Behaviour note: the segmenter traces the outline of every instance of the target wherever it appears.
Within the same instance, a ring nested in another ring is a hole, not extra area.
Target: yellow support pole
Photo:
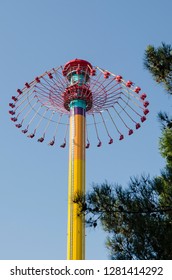
[[[83,216],[79,215],[79,208],[78,204],[74,203],[75,195],[80,194],[85,194],[85,129],[85,110],[86,106],[85,101],[79,100],[71,101],[70,108],[70,124],[69,147],[69,165],[68,188],[68,224],[67,247],[67,260],[81,260],[85,259],[85,226]]]

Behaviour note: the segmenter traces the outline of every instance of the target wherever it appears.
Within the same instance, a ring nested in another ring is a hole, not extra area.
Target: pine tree
[[[133,259],[151,260],[155,259],[164,260],[172,260],[172,120],[166,112],[160,112],[158,116],[162,126],[162,134],[159,143],[160,152],[166,161],[166,165],[158,177],[153,178],[142,176],[139,178],[131,178],[128,186],[123,187],[119,185],[112,186],[106,182],[99,185],[93,185],[93,190],[84,197],[78,196],[74,202],[80,204],[80,214],[85,215],[88,226],[98,227],[98,222],[108,234],[107,242],[106,244],[110,254],[111,259],[124,259],[128,260]],[[148,46],[145,52],[144,63],[145,68],[150,72],[155,80],[163,85],[168,94],[172,94],[172,47],[163,43],[161,47]]]
[[[147,48],[144,55],[144,65],[147,70],[152,74],[153,78],[157,82],[162,84],[167,92],[172,95],[172,49],[171,45],[166,44],[162,42],[162,46],[156,48],[150,44]]]
[[[119,260],[122,259],[130,260],[137,259],[143,260],[150,259],[172,259],[172,216],[168,213],[172,213],[172,207],[170,203],[171,199],[172,199],[171,192],[163,193],[166,199],[162,199],[162,190],[156,190],[160,182],[156,182],[148,177],[141,176],[141,178],[132,178],[129,185],[126,188],[119,185],[113,186],[106,182],[100,185],[94,185],[92,191],[85,196],[86,208],[82,211],[86,216],[87,225],[95,227],[100,223],[106,233],[107,232],[108,236],[106,244],[110,254],[110,258]]]

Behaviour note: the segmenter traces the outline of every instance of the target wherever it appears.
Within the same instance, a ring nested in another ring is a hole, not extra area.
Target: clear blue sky
[[[159,85],[155,84],[150,75],[143,67],[143,59],[144,51],[148,44],[158,46],[163,42],[172,44],[171,18],[172,4],[170,0],[121,1],[111,0],[104,1],[98,0],[62,0],[28,0],[4,1],[0,0],[0,7],[0,77],[1,83],[0,106],[1,132],[0,145],[0,259],[66,259],[67,198],[68,149],[64,150],[56,146],[51,148],[45,144],[40,144],[27,138],[18,130],[14,126],[10,119],[8,103],[11,102],[11,96],[16,94],[16,88],[22,88],[26,81],[30,81],[47,70],[63,64],[72,59],[77,58],[85,59],[94,65],[98,65],[135,82],[147,93],[150,104],[150,113],[147,121],[139,131],[123,141],[117,141],[112,145],[105,145],[100,149],[92,146],[87,153],[87,190],[90,190],[93,182],[100,183],[106,180],[113,183],[117,182],[126,187],[131,176],[143,174],[158,175],[165,164],[158,151],[158,138],[160,134],[160,126],[157,120],[157,114],[160,110],[170,112],[172,102]],[[108,255],[105,245],[106,234],[99,228],[95,230],[87,229],[86,259],[108,259]]]

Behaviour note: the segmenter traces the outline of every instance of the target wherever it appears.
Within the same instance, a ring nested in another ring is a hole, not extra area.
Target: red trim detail
[[[113,143],[113,139],[111,138],[108,143],[108,144],[112,144]]]
[[[74,70],[78,69],[79,68],[83,70],[84,70],[88,69],[86,70],[90,73],[89,74],[91,73],[91,69],[93,68],[91,64],[85,60],[77,59],[73,59],[75,60],[72,60],[68,62],[65,64],[62,72],[65,77],[71,69]]]
[[[11,110],[10,109],[9,114],[14,115],[15,115],[15,111]]]
[[[35,80],[37,83],[40,83],[40,81],[39,77],[36,77]]]
[[[142,94],[141,94],[140,98],[143,100],[148,96],[144,93]]]
[[[49,78],[52,79],[53,79],[53,77],[52,73],[48,73]]]
[[[42,137],[37,140],[37,141],[41,143],[44,141],[44,138]]]
[[[12,96],[12,100],[17,101],[18,101],[18,98],[14,96]]]
[[[126,83],[126,87],[132,87],[130,86],[134,83],[130,81],[129,81],[127,82]]]
[[[131,128],[128,133],[128,135],[132,135],[133,134],[133,130]]]
[[[92,94],[90,90],[84,85],[80,86],[78,85],[75,85],[67,87],[63,94],[64,104],[65,109],[69,111],[71,111],[70,110],[69,106],[71,101],[76,100],[82,100],[86,101],[86,111],[90,110],[92,106]]]
[[[141,89],[140,87],[136,87],[134,90],[134,92],[139,93]]]
[[[121,82],[122,78],[122,76],[118,75],[115,77],[115,79],[117,82]]]
[[[30,88],[30,87],[29,83],[26,82],[25,84],[26,88]]]
[[[54,145],[55,141],[53,140],[49,142],[49,145],[52,146]]]
[[[22,94],[22,91],[19,89],[17,89],[17,92],[20,94]]]
[[[146,117],[144,116],[141,117],[141,122],[142,122],[146,121]]]
[[[136,129],[139,129],[141,127],[140,123],[137,123],[136,125]]]
[[[102,142],[100,140],[99,143],[98,142],[97,147],[101,147],[102,146]]]
[[[15,106],[15,104],[11,103],[9,103],[9,106],[12,108],[16,107]]]
[[[146,107],[150,104],[148,103],[150,102],[146,101],[143,103],[144,107]]]
[[[22,124],[17,124],[15,125],[17,128],[21,128],[22,126]]]
[[[22,133],[24,133],[24,134],[28,132],[28,129],[24,129],[23,131],[22,129]]]
[[[33,133],[27,136],[28,138],[32,138],[36,135]]]
[[[91,76],[95,76],[96,74],[96,70],[95,69],[91,69],[90,74]]]
[[[67,143],[62,143],[64,144],[60,145],[61,148],[65,148],[66,144]]]
[[[90,147],[90,143],[86,143],[88,144],[84,147],[87,149]]]
[[[104,71],[104,77],[105,79],[109,78],[110,74],[108,71]]]
[[[124,139],[124,135],[121,134],[119,140],[123,140]]]
[[[150,112],[148,111],[150,110],[146,109],[142,112],[146,115]]]
[[[15,117],[13,117],[10,119],[14,122],[18,121],[17,120],[17,118]]]

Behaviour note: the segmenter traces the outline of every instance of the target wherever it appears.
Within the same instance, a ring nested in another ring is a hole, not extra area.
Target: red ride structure
[[[85,259],[85,228],[83,218],[78,213],[78,206],[73,203],[75,194],[85,194],[85,149],[89,148],[93,139],[96,138],[98,148],[106,141],[110,144],[117,140],[123,140],[126,135],[131,135],[140,128],[142,123],[146,121],[146,116],[149,112],[148,108],[149,102],[146,100],[147,94],[141,91],[141,88],[129,80],[125,81],[122,76],[97,66],[93,67],[89,62],[79,59],[74,59],[64,65],[47,71],[30,82],[26,82],[23,88],[17,90],[17,95],[12,97],[13,102],[9,103],[11,119],[17,128],[21,128],[22,133],[27,135],[28,138],[37,138],[38,142],[42,143],[48,138],[48,146],[54,146],[57,142],[62,149],[66,147],[68,132],[69,134],[69,179],[68,202],[68,240],[67,244],[68,252],[68,259]]]

